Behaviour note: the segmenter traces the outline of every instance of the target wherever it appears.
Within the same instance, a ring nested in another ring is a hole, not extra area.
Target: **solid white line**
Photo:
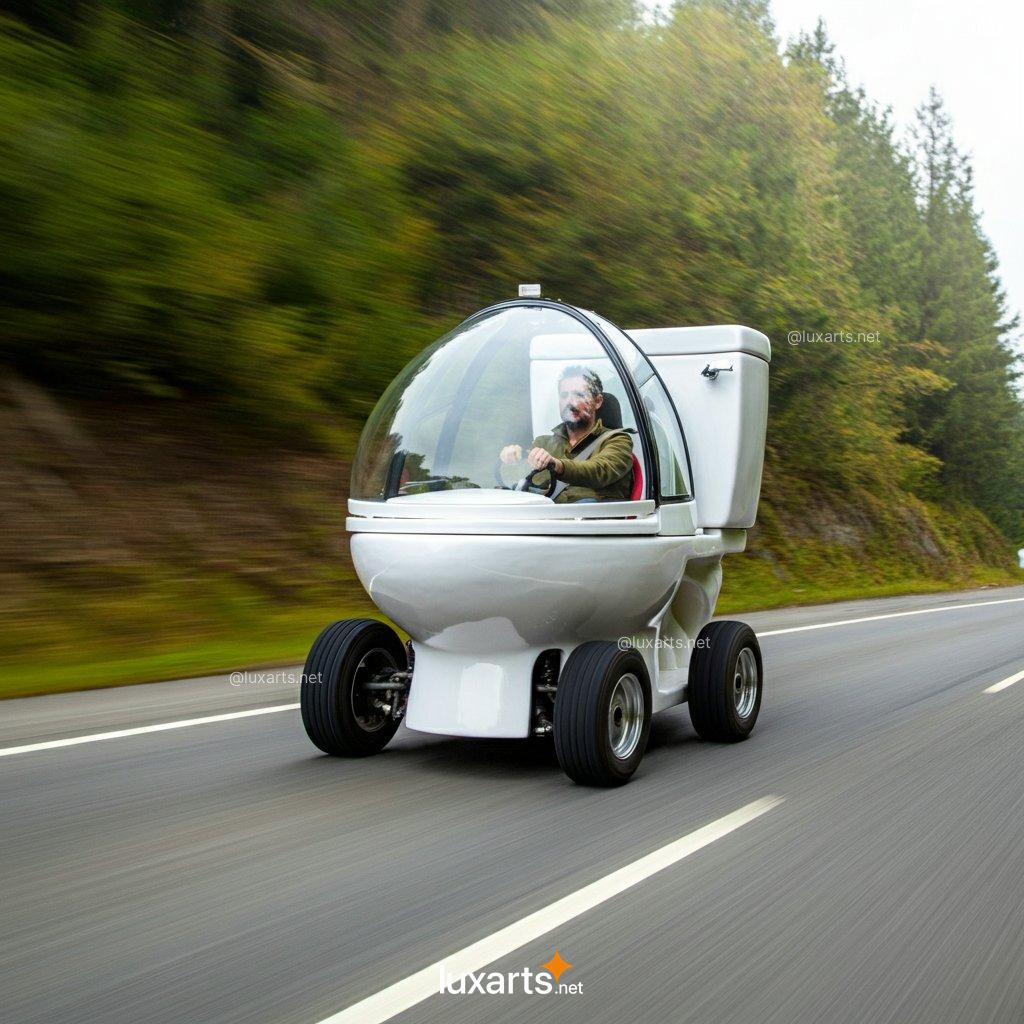
[[[440,960],[398,982],[323,1020],[319,1024],[380,1024],[439,992],[440,970],[444,970],[453,981],[482,968],[586,912],[754,820],[780,804],[782,797],[767,796],[743,807],[562,898],[479,941]]]
[[[929,614],[941,612],[1003,604],[1024,602],[1024,597],[1000,599],[943,606],[874,615],[850,619],[757,632],[759,638],[819,629],[828,628],[901,617]]]
[[[1024,670],[1002,680],[986,688],[983,693],[996,693],[1006,689],[1018,682],[1024,680]]]
[[[91,734],[0,749],[0,756],[6,756],[133,736],[262,715],[278,712],[294,710],[301,706],[297,703],[290,703],[216,715],[156,724],[102,733]]]

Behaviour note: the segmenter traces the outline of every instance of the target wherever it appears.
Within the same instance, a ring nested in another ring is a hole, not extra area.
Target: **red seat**
[[[636,455],[632,454],[632,485],[629,500],[634,501],[642,499],[644,486],[643,475],[641,465]]]

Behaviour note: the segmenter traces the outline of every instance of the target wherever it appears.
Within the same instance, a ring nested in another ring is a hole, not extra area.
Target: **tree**
[[[1024,482],[1020,476],[1021,408],[1015,388],[1017,358],[1005,338],[1019,323],[1007,314],[1005,298],[996,274],[997,260],[981,229],[974,203],[972,174],[968,159],[959,152],[952,137],[951,123],[938,92],[933,89],[917,115],[917,163],[921,205],[926,231],[923,252],[920,337],[936,342],[935,368],[952,383],[949,391],[924,397],[918,414],[921,440],[941,461],[944,488],[977,504],[1008,533],[1020,532],[1024,510]]]

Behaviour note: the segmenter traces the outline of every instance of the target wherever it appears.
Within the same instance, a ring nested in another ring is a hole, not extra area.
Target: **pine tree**
[[[1008,316],[1005,298],[996,275],[997,260],[981,229],[974,202],[972,173],[968,159],[958,151],[952,136],[951,120],[934,88],[917,113],[917,163],[921,206],[925,227],[920,305],[920,336],[939,345],[933,357],[935,370],[952,382],[947,391],[926,396],[919,407],[920,441],[942,461],[942,481],[946,491],[978,505],[1010,535],[1020,531],[1024,509],[1024,484],[1020,476],[1021,406],[1014,387],[1017,357],[1005,339],[1019,321]]]

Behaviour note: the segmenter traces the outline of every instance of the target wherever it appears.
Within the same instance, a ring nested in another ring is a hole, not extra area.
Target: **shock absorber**
[[[552,720],[561,656],[560,650],[547,650],[539,655],[534,667],[533,676],[533,733],[538,736],[549,735],[553,728]]]

